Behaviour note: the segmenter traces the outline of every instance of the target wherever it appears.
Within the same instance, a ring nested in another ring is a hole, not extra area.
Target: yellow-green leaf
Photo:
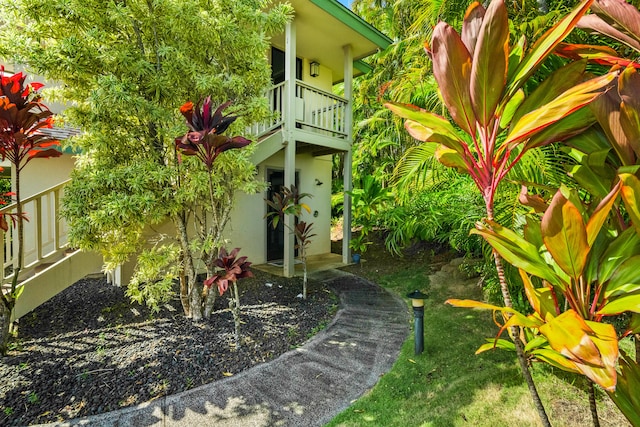
[[[581,215],[577,208],[558,191],[555,195],[549,207],[542,218],[541,229],[543,240],[547,249],[562,270],[575,280],[579,278],[585,265],[589,251],[585,226]]]

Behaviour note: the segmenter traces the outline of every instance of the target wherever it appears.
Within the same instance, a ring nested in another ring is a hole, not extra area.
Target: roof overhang
[[[307,58],[312,61],[316,61],[332,70],[334,83],[344,80],[344,65],[343,46],[351,45],[354,67],[354,75],[359,75],[368,71],[372,68],[362,60],[391,44],[392,40],[336,0],[289,0],[295,11],[296,37],[297,44],[296,49],[297,56]],[[285,43],[284,34],[280,34],[272,38],[272,43],[280,49],[284,49]]]

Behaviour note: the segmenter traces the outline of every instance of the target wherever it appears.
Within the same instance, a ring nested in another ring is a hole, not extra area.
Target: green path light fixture
[[[414,332],[415,340],[414,351],[415,355],[421,354],[424,349],[424,329],[423,325],[424,321],[424,300],[428,296],[418,290],[416,290],[406,295],[410,300],[411,298],[414,316]]]

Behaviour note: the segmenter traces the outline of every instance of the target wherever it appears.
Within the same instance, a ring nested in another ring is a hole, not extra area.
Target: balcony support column
[[[353,133],[353,56],[351,44],[343,46],[344,60],[344,97],[347,101],[345,116],[345,122],[346,140],[349,148],[344,155],[343,178],[344,199],[343,206],[343,242],[342,253],[343,263],[347,264],[351,262],[350,244],[351,238],[351,229],[352,213],[351,196],[347,193],[352,190],[352,155]]]
[[[296,153],[296,142],[294,137],[295,127],[295,109],[296,57],[296,33],[295,20],[286,24],[285,35],[285,70],[284,119],[283,134],[285,147],[284,172],[284,185],[290,188],[295,185]],[[284,215],[284,234],[283,275],[286,277],[292,277],[295,272],[294,250],[295,246],[294,235],[292,231],[295,223],[292,215]]]

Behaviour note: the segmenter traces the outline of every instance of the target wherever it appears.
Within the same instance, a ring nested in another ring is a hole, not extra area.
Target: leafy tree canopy
[[[270,83],[270,70],[266,56],[269,34],[282,29],[293,11],[289,5],[271,6],[267,0],[111,0],[1,0],[0,56],[26,65],[31,71],[62,84],[49,95],[66,103],[65,120],[84,131],[69,143],[83,151],[65,197],[65,215],[72,225],[72,243],[81,247],[102,250],[113,262],[121,262],[140,245],[141,232],[146,224],[159,222],[171,215],[195,215],[204,208],[197,203],[208,193],[206,170],[193,158],[180,158],[175,149],[175,138],[184,135],[186,127],[178,108],[188,100],[196,103],[208,95],[218,104],[231,99],[231,110],[241,117],[227,133],[237,135],[252,121],[263,117],[269,111],[261,93]],[[255,191],[258,185],[246,152],[223,153],[214,173],[221,202],[227,188]]]

